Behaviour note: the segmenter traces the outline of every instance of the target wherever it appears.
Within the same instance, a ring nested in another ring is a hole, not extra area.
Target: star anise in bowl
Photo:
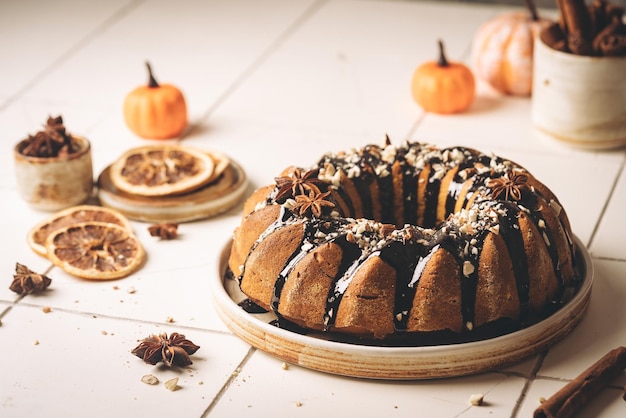
[[[45,158],[56,157],[71,154],[80,150],[80,145],[73,139],[72,135],[68,134],[64,125],[62,115],[55,117],[48,117],[46,124],[43,129],[34,135],[30,135],[19,144],[19,150],[21,154],[31,157]]]
[[[189,340],[182,334],[174,332],[168,337],[166,333],[162,333],[158,335],[152,335],[140,342],[141,343],[130,352],[141,359],[146,363],[155,365],[159,362],[163,362],[168,367],[175,365],[183,367],[193,364],[189,356],[196,352],[200,347]]]

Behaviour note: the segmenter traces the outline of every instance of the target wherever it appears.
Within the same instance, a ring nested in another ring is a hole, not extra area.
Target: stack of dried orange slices
[[[100,202],[104,205],[117,210],[132,219],[153,222],[183,222],[211,216],[231,208],[244,197],[247,180],[243,170],[232,160],[221,154],[198,149],[189,146],[169,144],[143,146],[131,149],[126,152],[100,174],[98,181]]]
[[[107,208],[90,205],[81,205],[62,210],[52,215],[32,228],[27,235],[27,243],[37,253],[46,257],[69,274],[86,279],[104,280],[122,278],[136,271],[142,264],[145,258],[145,251],[135,235],[127,218],[117,211]]]

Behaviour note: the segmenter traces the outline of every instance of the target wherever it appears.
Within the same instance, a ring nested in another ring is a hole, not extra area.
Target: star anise
[[[23,155],[42,158],[62,156],[75,152],[78,149],[70,134],[67,134],[61,115],[56,117],[48,117],[47,122],[42,131],[38,132],[34,135],[29,135],[25,142],[25,144],[20,151]]]
[[[504,200],[512,200],[517,201],[522,199],[522,190],[529,190],[528,179],[528,174],[513,171],[509,173],[505,173],[502,177],[491,179],[485,184],[492,189],[492,198],[499,199],[504,194]]]
[[[284,198],[294,197],[298,195],[302,195],[312,191],[316,193],[321,193],[318,185],[324,182],[317,177],[320,170],[310,170],[305,172],[301,169],[295,169],[291,176],[276,177],[275,180],[278,191],[276,196],[276,200],[279,201]]]
[[[197,351],[200,347],[186,339],[184,335],[173,332],[168,339],[167,333],[151,336],[145,339],[135,348],[130,352],[141,359],[146,363],[154,365],[161,361],[168,367],[175,365],[183,367],[192,364],[192,362],[189,356]]]
[[[155,237],[159,237],[163,240],[171,240],[176,238],[178,234],[177,232],[178,224],[176,223],[159,223],[151,225],[147,228],[151,236]]]
[[[299,195],[295,196],[295,203],[291,208],[293,212],[297,213],[301,216],[307,216],[312,215],[316,217],[321,217],[324,208],[331,208],[335,206],[332,202],[325,200],[325,199],[331,192],[317,193],[315,191],[311,190],[308,195]]]
[[[16,262],[16,272],[14,276],[14,279],[9,288],[13,291],[19,294],[27,294],[40,292],[46,289],[51,283],[51,279],[44,275],[40,274],[34,272],[24,265]]]

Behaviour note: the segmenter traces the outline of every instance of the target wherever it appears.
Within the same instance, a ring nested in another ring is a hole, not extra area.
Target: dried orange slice
[[[215,166],[214,160],[206,153],[190,147],[175,145],[150,145],[132,149],[123,154],[120,158],[111,165],[111,180],[116,187],[125,192],[142,196],[162,196],[185,193],[194,190],[211,181]]]
[[[64,227],[51,233],[46,240],[46,248],[48,257],[53,263],[72,275],[83,278],[103,280],[121,278],[126,276],[137,270],[141,265],[145,257],[145,252],[141,244],[132,232],[121,226],[109,223],[99,222],[83,222]]]
[[[32,228],[27,235],[27,242],[31,249],[37,253],[43,256],[47,255],[45,244],[46,238],[54,231],[63,227],[80,222],[93,221],[117,224],[130,230],[133,230],[127,218],[117,211],[109,208],[92,205],[81,205],[68,208],[55,213]]]
[[[214,170],[207,183],[213,182],[215,180],[226,170],[231,163],[231,160],[226,156],[222,154],[213,152],[206,151],[206,154],[212,159],[214,166]]]

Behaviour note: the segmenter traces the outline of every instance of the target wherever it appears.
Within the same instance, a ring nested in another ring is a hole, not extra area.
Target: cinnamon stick
[[[603,56],[622,56],[626,55],[626,35],[612,34],[602,39],[599,44],[599,50]]]
[[[607,0],[595,0],[593,3],[587,6],[591,29],[590,30],[590,34],[593,40],[599,34],[606,25],[605,2]],[[594,47],[594,52],[597,52],[595,48]],[[592,44],[593,47],[593,41]]]
[[[598,53],[602,53],[601,48],[601,44],[605,38],[609,37],[616,34],[622,24],[621,19],[614,18],[611,22],[600,31],[594,38],[592,44],[593,49]]]
[[[626,347],[622,346],[612,350],[543,403],[534,412],[534,418],[567,418],[571,417],[583,407],[595,394],[623,371],[626,367]]]
[[[556,0],[558,10],[560,11],[557,21],[557,23],[563,34],[567,34],[568,30],[566,23],[563,16],[564,16],[563,9],[564,11],[564,4],[565,0]]]
[[[563,0],[558,4],[562,7],[561,12],[567,30],[566,35],[570,51],[575,54],[582,55],[592,55],[591,36],[591,24],[586,5],[584,0]]]
[[[567,52],[567,44],[560,26],[555,22],[544,29],[540,34],[541,39],[546,45],[555,50],[563,52]]]

